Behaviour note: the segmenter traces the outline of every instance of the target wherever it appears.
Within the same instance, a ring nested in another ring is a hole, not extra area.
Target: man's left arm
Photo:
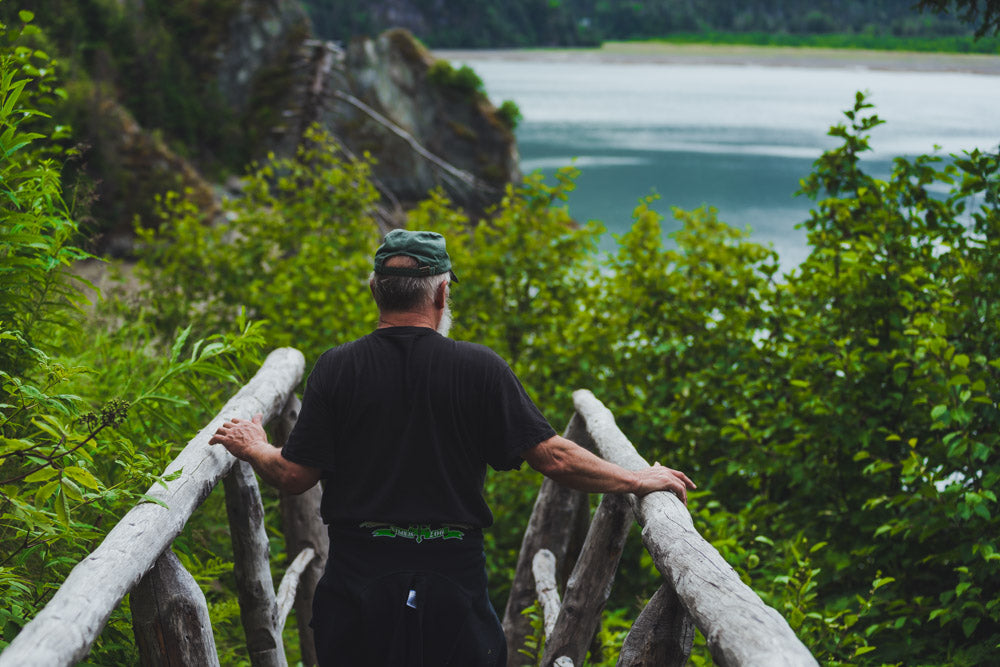
[[[671,491],[686,505],[688,490],[697,487],[683,472],[662,466],[658,463],[641,471],[628,470],[601,458],[570,440],[556,435],[525,451],[522,456],[531,467],[565,486],[586,492],[631,493],[642,496],[655,491]]]
[[[322,470],[292,462],[282,456],[281,449],[271,445],[261,424],[263,417],[259,414],[249,421],[236,418],[224,423],[210,440],[209,444],[221,444],[237,458],[249,462],[258,474],[269,484],[289,493],[300,494],[312,487],[320,478]]]

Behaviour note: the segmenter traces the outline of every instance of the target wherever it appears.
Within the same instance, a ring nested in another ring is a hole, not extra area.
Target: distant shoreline
[[[650,63],[700,65],[751,65],[781,67],[860,68],[875,70],[930,72],[956,72],[1000,76],[1000,55],[940,53],[799,47],[661,43],[657,42],[608,42],[598,48],[543,48],[466,50],[448,49],[434,50],[435,56],[449,60],[488,60],[643,64]]]

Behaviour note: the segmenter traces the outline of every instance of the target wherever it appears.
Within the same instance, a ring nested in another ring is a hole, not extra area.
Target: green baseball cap
[[[459,281],[451,269],[451,260],[446,250],[445,239],[441,234],[434,232],[397,229],[389,232],[384,238],[382,245],[377,249],[374,259],[374,271],[378,274],[417,277],[437,275],[448,272],[452,281]],[[414,258],[418,263],[418,267],[386,266],[386,260],[397,255],[404,255]]]

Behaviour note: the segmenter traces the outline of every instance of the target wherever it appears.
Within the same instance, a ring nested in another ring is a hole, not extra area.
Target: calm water
[[[707,204],[717,207],[721,219],[737,227],[751,226],[753,240],[775,245],[787,270],[806,256],[805,233],[795,227],[808,217],[811,202],[794,194],[820,152],[836,143],[825,134],[830,125],[843,121],[842,111],[852,106],[856,90],[867,90],[879,116],[889,122],[874,130],[869,170],[887,176],[893,156],[933,152],[937,144],[945,154],[976,148],[995,150],[1000,140],[1000,76],[954,73],[875,71],[858,68],[820,68],[735,65],[513,61],[494,56],[478,59],[473,56],[453,61],[471,65],[483,79],[492,100],[515,99],[524,118],[517,132],[523,170],[550,172],[573,161],[583,171],[568,206],[577,220],[600,219],[610,232],[601,241],[606,251],[617,245],[612,235],[627,231],[638,198],[656,192],[661,198],[655,208],[668,218],[667,231],[676,228],[669,211],[674,206],[688,209]]]

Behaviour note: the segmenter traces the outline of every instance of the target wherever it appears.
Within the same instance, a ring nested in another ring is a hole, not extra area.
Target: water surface
[[[471,65],[481,77],[492,100],[514,99],[524,116],[517,133],[523,171],[548,173],[573,162],[582,172],[569,203],[570,213],[579,220],[600,219],[610,232],[602,238],[602,249],[612,250],[616,245],[613,235],[626,232],[631,223],[631,212],[641,197],[654,193],[661,197],[655,208],[667,217],[667,233],[677,226],[669,213],[672,206],[688,209],[707,204],[718,208],[720,218],[736,227],[752,227],[752,239],[776,247],[787,270],[806,257],[805,232],[795,227],[808,217],[811,201],[794,195],[817,157],[837,142],[826,135],[829,125],[845,121],[842,112],[853,105],[856,91],[865,90],[885,124],[874,130],[868,168],[878,175],[887,176],[893,156],[940,152],[945,155],[973,149],[996,150],[1000,136],[1000,76],[940,71],[880,71],[859,66],[829,67],[717,63],[639,62],[602,62],[523,55],[511,59],[495,52],[479,56],[465,51],[453,63]]]

